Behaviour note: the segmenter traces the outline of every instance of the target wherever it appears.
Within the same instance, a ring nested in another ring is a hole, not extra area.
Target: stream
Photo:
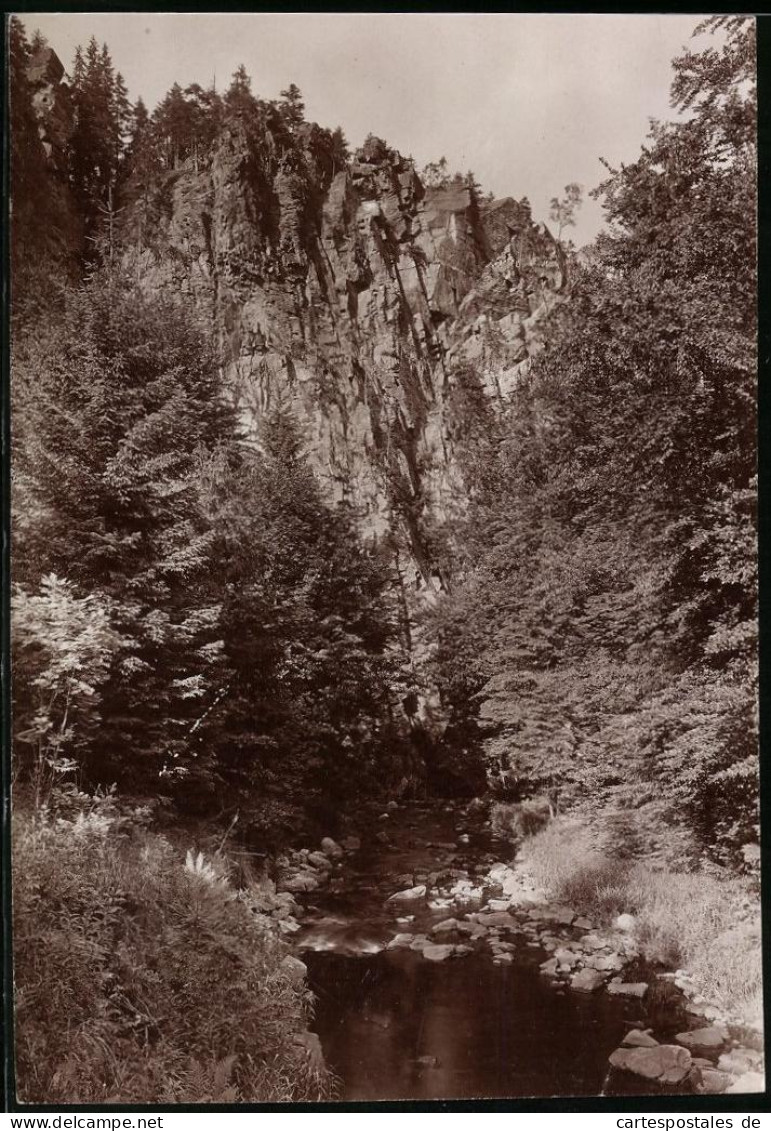
[[[431,908],[431,888],[481,876],[507,855],[459,806],[410,804],[373,821],[370,834],[327,888],[309,897],[302,930],[294,940],[316,999],[314,1024],[328,1065],[339,1081],[339,1099],[368,1101],[633,1094],[664,1091],[639,1079],[631,1085],[609,1076],[608,1057],[631,1029],[656,1025],[658,1039],[676,1032],[686,1019],[678,1005],[644,1009],[641,1000],[575,991],[544,976],[538,967],[550,956],[537,935],[524,931],[512,938],[492,929],[473,939],[452,934],[453,942],[470,944],[461,955],[432,961],[420,950],[388,947],[397,934],[428,935],[430,942],[447,943],[448,935],[431,936],[432,926],[480,908],[480,899]],[[429,898],[396,903],[388,897],[413,884],[428,882]],[[572,928],[564,927],[560,936],[569,940]]]

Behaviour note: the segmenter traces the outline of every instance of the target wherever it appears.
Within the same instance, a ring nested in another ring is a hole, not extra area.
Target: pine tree
[[[305,105],[302,99],[302,94],[297,84],[291,83],[288,88],[280,92],[279,110],[282,118],[289,128],[293,131],[304,122]]]
[[[71,90],[74,119],[74,129],[70,145],[70,184],[84,218],[85,233],[90,245],[89,256],[94,257],[96,246],[107,231],[108,243],[118,205],[116,193],[121,161],[129,130],[131,113],[124,82],[121,75],[115,73],[106,43],[100,48],[92,36],[84,54],[80,46],[76,51],[73,67]]]
[[[251,79],[242,62],[233,74],[231,83],[224,97],[224,106],[228,115],[234,116],[251,117],[258,107],[258,102],[251,90]]]

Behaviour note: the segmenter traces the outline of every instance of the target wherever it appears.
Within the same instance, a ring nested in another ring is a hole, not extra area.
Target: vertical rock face
[[[147,287],[176,289],[216,329],[223,361],[223,381],[239,407],[244,425],[258,440],[261,420],[277,408],[290,409],[303,428],[310,458],[331,499],[348,501],[361,517],[362,533],[390,539],[405,583],[408,607],[424,599],[443,585],[428,535],[464,507],[466,499],[452,391],[471,369],[493,411],[504,403],[539,343],[538,323],[566,285],[563,253],[545,227],[532,224],[528,210],[511,199],[482,202],[464,185],[425,189],[411,164],[377,138],[369,138],[344,171],[328,170],[314,152],[313,125],[300,126],[289,147],[265,131],[259,138],[238,120],[225,128],[207,169],[197,169],[190,162],[166,177],[163,207],[138,253],[138,268]]]
[[[64,67],[57,55],[50,47],[44,46],[31,56],[27,70],[27,79],[31,87],[33,105],[39,125],[39,131],[44,150],[57,171],[62,172],[65,167],[64,149],[73,131],[73,118],[69,87],[64,80]]]

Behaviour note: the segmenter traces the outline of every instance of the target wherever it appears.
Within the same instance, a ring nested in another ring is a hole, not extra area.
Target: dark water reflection
[[[602,992],[585,996],[553,985],[537,968],[548,954],[521,941],[510,965],[496,965],[485,944],[472,954],[432,963],[416,951],[384,949],[396,931],[429,932],[433,922],[463,913],[457,909],[429,909],[423,904],[405,909],[416,917],[408,925],[396,921],[405,912],[385,900],[403,884],[403,874],[450,866],[471,869],[482,860],[493,860],[486,834],[452,811],[404,809],[389,822],[390,846],[368,843],[347,866],[340,890],[317,893],[300,945],[316,1000],[315,1024],[328,1064],[341,1081],[341,1100],[501,1098],[616,1094],[631,1083],[608,1078],[608,1058],[631,1028],[648,1024],[640,1000],[612,997]],[[471,832],[471,844],[462,848],[452,842],[461,827]]]
[[[639,1016],[639,1008],[618,999],[556,991],[541,977],[535,963],[497,966],[484,954],[432,964],[413,952],[400,951],[355,959],[330,953],[307,954],[311,984],[318,995],[316,1025],[329,1065],[343,1081],[342,1098],[352,1100],[500,1097],[600,1094],[605,1083],[608,1057]]]

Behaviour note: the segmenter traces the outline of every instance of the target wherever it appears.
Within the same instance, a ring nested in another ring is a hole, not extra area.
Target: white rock
[[[422,946],[423,957],[431,961],[442,961],[450,957],[453,953],[455,949],[453,945],[447,944],[429,944]]]
[[[424,899],[427,892],[426,884],[420,884],[418,885],[398,892],[389,897],[388,902],[407,902]]]
[[[411,947],[416,937],[410,933],[402,932],[396,934],[389,942],[387,945],[388,950]]]

